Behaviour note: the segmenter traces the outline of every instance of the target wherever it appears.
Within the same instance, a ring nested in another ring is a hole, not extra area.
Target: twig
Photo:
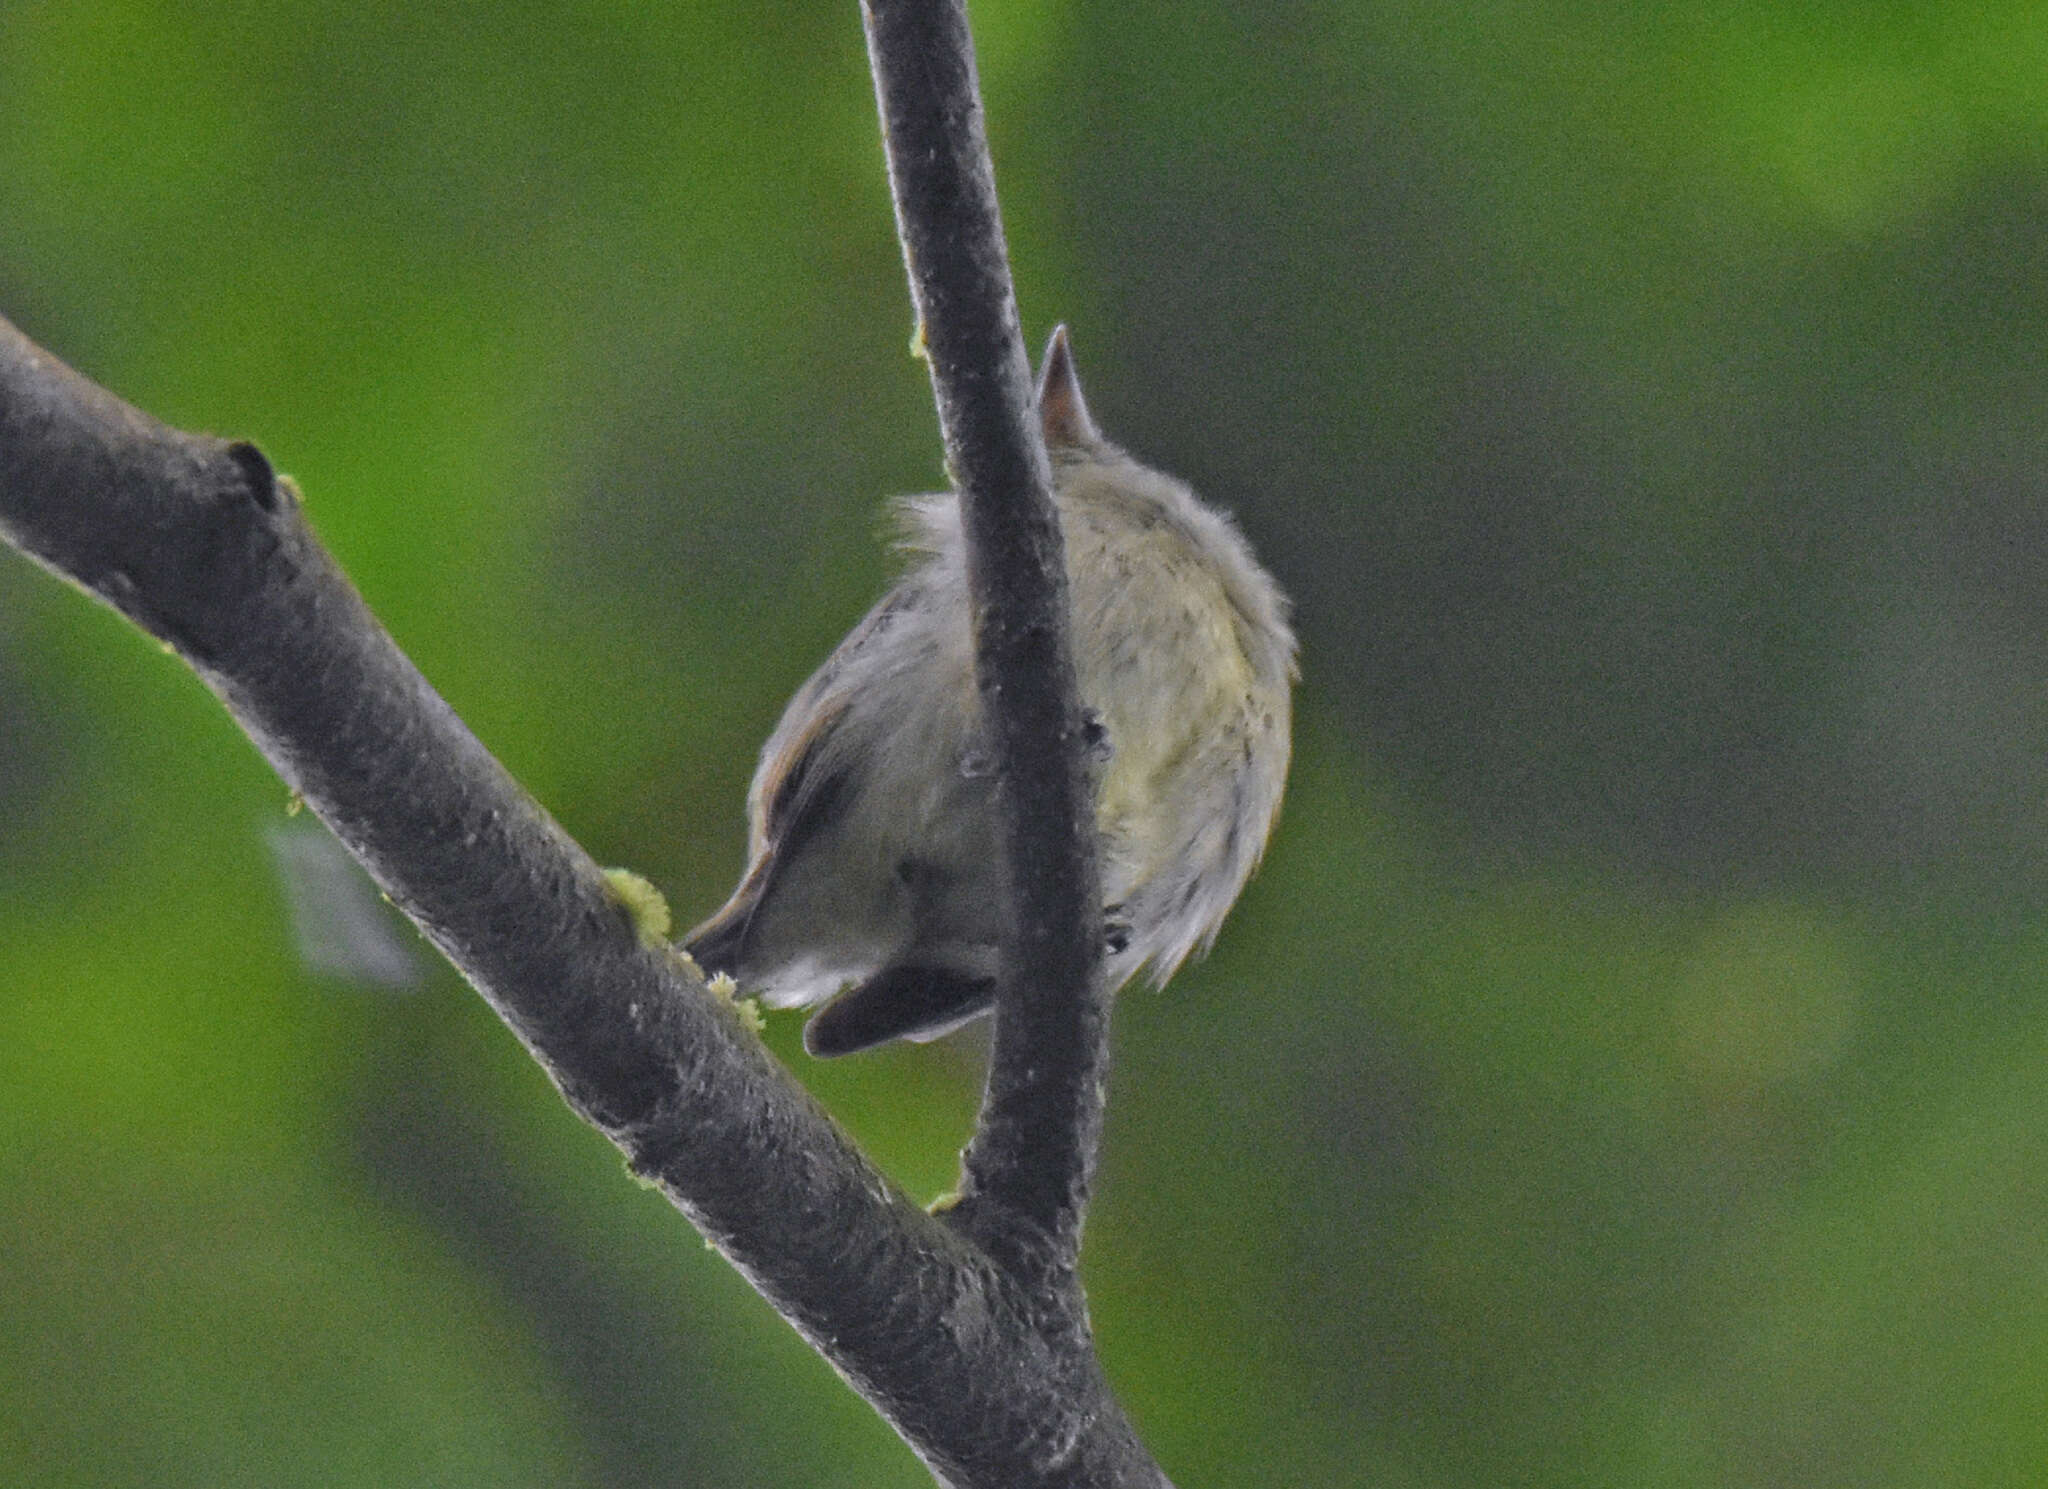
[[[1069,1292],[1077,1327],[1086,1328],[1073,1269],[1101,1131],[1107,1056],[1107,1009],[1100,964],[1102,925],[1092,799],[1083,766],[1082,721],[1071,656],[1064,557],[1006,254],[963,0],[865,0],[864,15],[899,229],[951,471],[961,494],[977,623],[977,671],[996,761],[1014,912],[984,1104],[965,1158],[958,1222],[1026,1277]]]

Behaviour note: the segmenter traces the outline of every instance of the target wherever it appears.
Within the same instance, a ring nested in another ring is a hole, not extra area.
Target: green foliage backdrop
[[[1305,672],[1295,783],[1270,860],[1208,963],[1119,1007],[1110,1136],[1087,1264],[1107,1365],[1157,1454],[1182,1485],[1997,1485],[2048,1473],[2048,357],[2048,11],[2022,0],[1663,6],[983,0],[974,15],[1028,332],[1068,320],[1105,427],[1233,509],[1299,601]],[[304,485],[317,524],[387,624],[483,738],[601,859],[647,872],[689,920],[718,901],[739,864],[744,781],[783,699],[885,581],[880,500],[939,481],[937,438],[909,326],[854,5],[313,5],[14,0],[0,7],[0,308],[65,358],[170,421],[255,439]],[[293,927],[286,794],[180,666],[19,560],[0,565],[0,1479],[25,1485],[919,1485],[910,1455],[555,1098],[482,1005],[416,948],[413,986],[322,971]],[[786,1018],[768,1036],[904,1183],[943,1189],[972,1110],[981,1052],[971,1037],[824,1067],[804,1060]]]

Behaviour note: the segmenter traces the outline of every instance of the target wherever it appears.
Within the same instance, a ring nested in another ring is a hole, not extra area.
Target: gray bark
[[[603,1131],[900,1432],[941,1481],[965,1489],[1166,1484],[1109,1393],[1093,1351],[1074,1263],[1100,1128],[1106,1040],[1092,846],[1065,629],[1063,571],[995,204],[964,13],[954,0],[891,1],[867,7],[899,213],[952,465],[965,495],[979,601],[979,647],[1009,809],[1006,847],[1019,891],[1011,975],[1001,996],[987,1100],[964,1167],[961,1204],[933,1218],[880,1174],[764,1048],[739,1015],[666,947],[645,944],[599,869],[493,759],[383,631],[310,529],[297,497],[252,445],[172,430],[72,371],[0,319],[0,537],[156,635],[191,665],[286,780],[512,1028],[579,1114]]]

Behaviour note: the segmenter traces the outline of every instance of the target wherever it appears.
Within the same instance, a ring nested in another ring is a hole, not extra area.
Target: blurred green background
[[[2033,0],[1602,5],[981,0],[982,71],[1028,335],[1069,320],[1099,419],[1232,510],[1298,601],[1305,669],[1291,798],[1270,857],[1208,963],[1126,1000],[1088,1277],[1107,1366],[1147,1439],[1180,1484],[1833,1486],[2048,1483],[2048,11]],[[395,635],[481,736],[600,859],[645,871],[693,921],[737,874],[751,756],[792,689],[886,582],[881,499],[939,482],[853,4],[459,6],[0,0],[0,310],[78,367],[171,422],[255,439],[303,484],[315,522]],[[325,972],[290,917],[307,819],[180,664],[18,558],[0,554],[0,1482],[25,1485],[920,1485],[911,1455],[561,1103],[479,1001],[400,928],[384,976]],[[979,1084],[975,1037],[820,1066],[781,1017],[769,1038],[891,1171],[922,1196],[948,1185]],[[372,941],[342,890],[312,894]]]

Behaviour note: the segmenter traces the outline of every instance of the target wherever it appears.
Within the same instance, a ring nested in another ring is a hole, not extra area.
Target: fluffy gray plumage
[[[838,1054],[898,1037],[935,1038],[991,1006],[1005,908],[990,762],[981,740],[960,507],[949,493],[899,502],[910,569],[791,700],[764,750],[749,794],[750,866],[729,902],[684,943],[707,972],[724,971],[777,1007],[829,1003],[805,1031],[813,1054]],[[1297,671],[1286,601],[1232,522],[1175,479],[1142,465],[1103,438],[1089,417],[1061,331],[1048,351],[1039,394],[1069,572],[1075,657],[1082,702],[1104,729],[1097,809],[1109,935],[1107,975],[1117,987],[1142,970],[1161,985],[1188,956],[1206,950],[1260,857],[1279,807],[1290,751],[1290,688]]]

